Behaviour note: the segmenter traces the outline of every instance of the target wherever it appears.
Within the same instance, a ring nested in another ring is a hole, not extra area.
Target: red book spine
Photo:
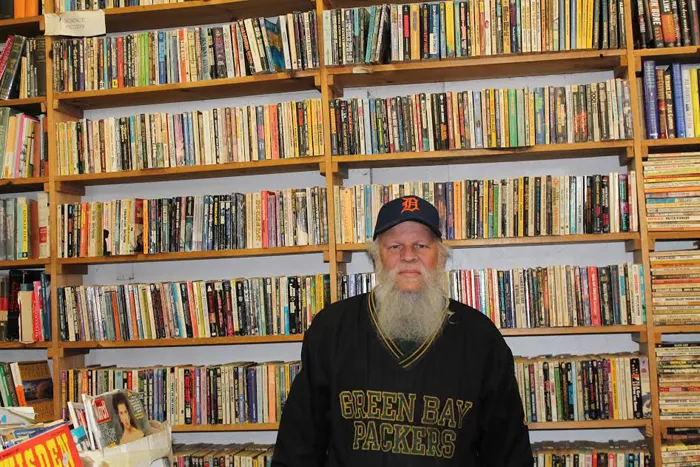
[[[588,270],[589,295],[590,299],[591,325],[594,326],[601,326],[600,305],[600,299],[598,281],[598,271],[596,266],[590,266],[586,269]]]

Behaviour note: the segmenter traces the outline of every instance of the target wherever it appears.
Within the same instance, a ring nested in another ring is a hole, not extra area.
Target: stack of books
[[[649,154],[647,160],[643,162],[644,168],[644,187],[646,202],[648,229],[655,231],[676,231],[686,229],[690,230],[700,228],[700,153],[695,152],[670,154]]]
[[[140,392],[143,398],[145,414],[149,420],[168,422],[172,425],[210,425],[279,422],[291,383],[300,370],[301,362],[271,362],[267,363],[238,362],[222,365],[137,368],[93,367],[81,369],[70,369],[61,373],[62,407],[68,407],[68,402],[78,402],[82,394],[93,395],[121,389]]]
[[[615,173],[580,176],[562,176],[550,175],[517,177],[494,180],[483,179],[442,182],[409,182],[385,185],[376,184],[345,187],[335,186],[336,243],[364,243],[370,241],[379,210],[383,204],[398,197],[414,195],[426,199],[436,207],[440,214],[440,229],[444,240],[495,238],[633,232],[638,230],[636,183],[635,171],[628,174]]]
[[[82,120],[57,123],[59,174],[67,175],[217,164],[325,155],[324,146],[322,108],[320,98],[274,104],[239,107],[231,107],[171,114],[161,113],[135,115],[128,117],[111,117],[99,120]]]
[[[661,465],[663,467],[690,466],[696,466],[700,460],[700,439],[696,439],[693,441],[683,441],[667,442],[661,445],[662,454]]]
[[[445,1],[324,10],[323,22],[326,63],[336,65],[380,63],[466,57],[527,52],[547,52],[578,49],[606,49],[626,46],[626,31],[622,0],[576,0],[571,1],[551,0],[483,0]]]
[[[698,295],[700,288],[700,251],[693,250],[685,251],[666,251],[649,253],[651,271],[653,312],[655,325],[686,325],[700,324],[700,313]]]
[[[623,420],[651,418],[651,397],[647,356],[635,354],[608,354],[591,356],[544,356],[533,358],[515,357],[515,371],[528,423],[543,422],[597,420]]]
[[[313,318],[330,300],[330,278],[328,274],[310,276],[286,276],[207,281],[191,281],[119,285],[82,286],[69,286],[58,288],[59,327],[62,341],[124,341],[163,338],[201,338],[233,336],[260,336],[301,334],[307,329]]]
[[[50,253],[49,232],[49,209],[48,194],[44,192],[37,192],[37,200],[26,197],[0,199],[0,260],[22,260],[48,258]]]
[[[636,442],[626,442],[622,441],[606,443],[580,442],[572,443],[568,442],[539,442],[532,445],[534,461],[534,467],[582,466],[611,466],[626,467],[651,465],[651,454],[648,448],[644,443]]]
[[[28,98],[44,96],[46,92],[45,63],[45,41],[44,37],[31,38],[10,34],[7,39],[0,55],[0,99],[5,100],[12,98]],[[11,1],[7,0],[3,3]]]
[[[659,394],[660,414],[661,420],[694,420],[700,416],[700,345],[696,342],[677,342],[673,343],[661,343],[656,345],[657,368],[659,380]]]
[[[331,147],[334,155],[399,153],[482,148],[502,148],[629,139],[633,137],[630,96],[628,81],[620,79],[611,79],[604,82],[590,84],[511,89],[487,89],[480,91],[449,92],[380,98],[366,98],[338,99],[330,101]]]
[[[203,26],[76,39],[63,39],[54,42],[53,55],[55,92],[68,92],[180,83],[249,76],[256,74],[318,68],[316,12],[293,12],[279,17],[241,19],[236,22],[212,27]]]

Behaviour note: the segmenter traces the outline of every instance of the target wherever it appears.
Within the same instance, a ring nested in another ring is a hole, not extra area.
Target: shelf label
[[[45,35],[52,36],[62,36],[85,37],[104,35],[106,32],[105,15],[103,10],[97,10],[93,11],[76,11],[63,13],[59,15],[55,14],[45,14]]]

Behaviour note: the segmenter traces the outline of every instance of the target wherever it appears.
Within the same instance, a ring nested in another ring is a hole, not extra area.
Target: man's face
[[[436,237],[429,228],[419,222],[407,221],[401,223],[385,232],[379,236],[379,250],[380,258],[384,267],[388,271],[397,273],[396,280],[398,286],[402,292],[416,292],[421,290],[425,283],[425,278],[420,270],[425,268],[425,272],[431,272],[439,268],[439,250]]]

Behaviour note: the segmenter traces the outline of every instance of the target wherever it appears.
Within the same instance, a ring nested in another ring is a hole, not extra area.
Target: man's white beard
[[[378,263],[376,269],[376,275],[377,283],[374,289],[377,306],[376,314],[379,325],[383,333],[392,340],[408,340],[419,343],[425,341],[441,327],[444,317],[446,303],[446,284],[444,271],[440,269],[430,272],[421,266],[421,273],[424,279],[423,288],[416,292],[409,292],[401,291],[397,282],[398,271],[387,271]]]

